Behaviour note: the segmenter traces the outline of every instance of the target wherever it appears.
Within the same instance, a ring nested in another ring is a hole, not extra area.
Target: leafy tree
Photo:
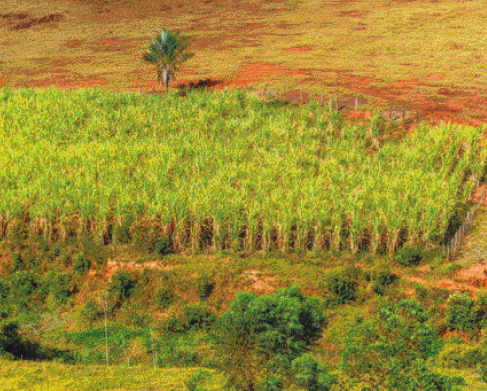
[[[328,371],[325,365],[317,362],[315,358],[310,354],[306,353],[294,360],[292,364],[294,375],[297,380],[297,383],[309,391],[329,391],[333,384],[333,379],[328,373]]]
[[[450,330],[478,330],[482,319],[482,311],[478,301],[470,297],[468,293],[464,292],[461,293],[455,292],[448,298],[446,308],[447,306],[447,323]]]
[[[323,313],[323,306],[317,299],[304,297],[298,287],[291,287],[269,296],[256,297],[253,293],[247,292],[240,294],[231,304],[227,313],[223,314],[215,328],[213,338],[217,351],[217,357],[215,365],[229,375],[227,386],[248,391],[254,391],[261,380],[266,379],[270,375],[275,377],[281,375],[288,379],[292,370],[292,361],[302,354],[308,351],[310,345],[318,339],[326,323]]]
[[[342,354],[342,368],[347,375],[370,384],[374,390],[418,391],[423,390],[451,390],[454,382],[449,378],[430,371],[426,365],[426,360],[430,357],[436,355],[441,348],[441,340],[430,323],[428,316],[422,308],[413,300],[406,300],[396,304],[386,300],[379,303],[378,313],[371,320],[366,322],[359,318],[351,329]]]
[[[192,53],[183,53],[187,48],[187,40],[191,37],[183,36],[179,36],[180,32],[178,31],[174,33],[172,31],[163,29],[159,32],[159,36],[152,38],[153,44],[146,48],[149,50],[143,55],[143,59],[148,62],[156,65],[159,84],[161,87],[163,80],[166,85],[166,92],[168,91],[168,87],[171,79],[176,77],[176,71],[178,66],[183,62],[191,58],[196,54]]]
[[[137,282],[134,276],[130,273],[124,270],[118,270],[112,275],[111,282],[109,289],[110,292],[117,301],[121,303],[124,299],[128,299],[132,294],[137,286]]]

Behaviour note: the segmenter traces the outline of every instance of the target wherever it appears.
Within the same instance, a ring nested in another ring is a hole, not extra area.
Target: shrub
[[[10,287],[8,283],[3,279],[0,279],[0,301],[3,301],[9,297],[10,293]]]
[[[478,364],[476,367],[480,374],[480,380],[487,383],[487,365],[482,364]]]
[[[260,383],[259,384],[257,388],[260,391],[282,391],[283,389],[284,383],[281,377],[274,375],[269,375],[265,380]]]
[[[298,287],[291,287],[277,292],[270,296],[263,296],[257,297],[249,292],[242,293],[232,302],[228,311],[222,315],[214,329],[213,340],[218,353],[215,365],[229,376],[229,386],[240,386],[247,390],[252,389],[256,386],[258,379],[268,378],[269,375],[290,377],[290,369],[292,361],[307,350],[320,336],[326,322],[323,313],[323,306],[317,299],[304,297]]]
[[[89,299],[83,306],[79,306],[79,321],[82,325],[86,323],[91,327],[94,323],[97,320],[103,315],[103,311],[100,305],[95,301]]]
[[[198,277],[197,284],[197,294],[200,299],[207,299],[211,294],[214,290],[216,284],[209,276],[205,275]]]
[[[163,309],[167,308],[174,300],[175,298],[175,294],[173,290],[173,289],[166,287],[162,287],[157,290],[154,294],[153,299],[153,304],[158,306]]]
[[[437,364],[444,367],[461,369],[462,368],[474,368],[479,362],[484,362],[487,357],[481,346],[474,346],[467,344],[447,343],[437,357]]]
[[[409,245],[405,245],[402,249],[395,254],[394,259],[400,265],[408,267],[415,266],[419,265],[422,259],[422,254],[420,250],[414,247]]]
[[[13,272],[24,270],[24,266],[22,258],[20,253],[18,252],[16,252],[12,254],[10,266],[10,271]]]
[[[359,275],[356,268],[349,268],[345,270],[340,270],[329,273],[325,278],[328,289],[340,299],[341,304],[352,301],[355,301],[357,298],[357,293],[359,286],[358,279]]]
[[[28,300],[32,296],[39,286],[39,284],[35,276],[32,272],[26,271],[20,271],[13,274],[10,279],[11,292],[13,296],[20,299],[24,299]]]
[[[478,330],[482,318],[482,314],[478,305],[476,305],[476,301],[467,294],[469,293],[462,292],[464,293],[455,292],[448,298],[446,308],[447,306],[447,322],[449,330],[461,330],[465,331],[470,330]]]
[[[296,359],[292,362],[292,366],[297,383],[307,391],[329,391],[333,384],[333,379],[328,373],[326,366],[317,362],[315,358],[310,354],[306,353]]]
[[[71,276],[66,273],[59,273],[56,274],[49,287],[50,292],[55,302],[58,303],[65,304],[69,298],[73,296],[77,292],[77,288],[72,279]]]
[[[128,216],[120,227],[119,226],[115,227],[115,234],[117,239],[119,243],[124,243],[124,244],[128,243],[132,240],[132,236],[130,232],[130,226],[135,222],[135,218],[132,216]]]
[[[77,254],[74,259],[73,263],[73,267],[74,271],[78,274],[83,275],[87,274],[91,266],[91,263],[86,256],[86,254],[82,251]]]
[[[371,287],[374,292],[381,296],[385,294],[388,287],[398,279],[398,276],[390,271],[388,267],[384,268],[381,268],[377,270],[373,270],[368,273],[369,278],[371,282]]]
[[[149,316],[144,309],[139,306],[136,302],[131,301],[122,306],[121,310],[122,318],[127,325],[138,328],[145,328],[148,324],[150,319]]]
[[[351,328],[345,342],[342,357],[342,368],[346,374],[353,377],[357,380],[367,381],[374,390],[385,384],[391,389],[405,389],[404,385],[410,385],[409,389],[422,390],[450,390],[452,383],[451,379],[431,371],[426,364],[426,360],[430,357],[434,357],[441,349],[442,343],[431,324],[428,315],[420,305],[412,300],[404,300],[398,304],[388,301],[381,300],[378,305],[378,314],[366,321],[358,318],[355,325]]]
[[[187,305],[183,310],[182,318],[182,322],[183,326],[186,330],[192,329],[205,330],[209,330],[213,325],[217,319],[216,315],[211,309],[206,306],[202,305]]]
[[[185,305],[181,314],[169,318],[166,324],[167,331],[174,333],[186,332],[192,329],[201,330],[208,330],[213,326],[217,319],[216,314],[206,306],[198,304],[198,305]]]
[[[161,257],[172,252],[171,246],[171,242],[169,238],[165,236],[163,236],[158,238],[152,243],[151,244],[149,249],[151,253],[155,253],[157,255]]]
[[[188,380],[184,382],[184,384],[188,391],[203,391],[202,383],[205,383],[211,376],[211,374],[207,369],[201,368],[190,376]]]
[[[128,272],[124,270],[118,269],[112,276],[110,285],[109,289],[110,293],[114,295],[114,297],[121,301],[124,299],[128,299],[134,291],[137,285],[137,283],[133,275]]]

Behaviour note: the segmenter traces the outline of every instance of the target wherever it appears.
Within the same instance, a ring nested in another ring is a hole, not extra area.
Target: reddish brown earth
[[[242,88],[250,87],[271,77],[282,77],[283,81],[289,76],[303,77],[293,89],[283,92],[282,97],[294,103],[303,104],[309,101],[309,95],[298,87],[316,84],[344,89],[348,92],[334,101],[333,107],[351,119],[361,120],[371,118],[371,111],[355,109],[355,96],[359,94],[381,102],[383,107],[392,109],[383,115],[387,118],[395,118],[405,122],[405,126],[413,126],[416,118],[437,124],[444,120],[462,124],[480,126],[487,121],[487,91],[477,88],[463,88],[452,85],[448,87],[436,87],[434,82],[446,79],[444,74],[433,73],[423,80],[407,79],[386,83],[371,77],[356,76],[354,72],[332,69],[301,68],[248,60],[248,64],[241,66],[232,78],[196,78],[196,73],[182,66],[178,74],[178,79],[170,88],[189,89],[206,87],[211,90]],[[218,35],[217,27],[213,27],[206,17],[220,7],[270,14],[288,10],[285,0],[272,1],[283,6],[277,9],[268,9],[261,7],[265,2],[250,2],[230,1],[224,4],[219,0],[176,1],[169,4],[158,3],[157,8],[152,1],[142,1],[132,8],[124,6],[124,1],[101,1],[92,1],[93,5],[84,17],[94,25],[106,25],[123,19],[128,20],[149,16],[164,18],[167,12],[176,13],[189,8],[199,14],[190,27],[180,30],[186,33],[202,31],[214,34],[210,38],[200,37],[191,43],[191,51],[196,52],[211,48],[222,52],[240,45],[256,47],[254,30],[266,26],[247,19],[232,30],[230,35],[240,38],[238,45],[224,44],[225,38]],[[49,87],[56,86],[62,89],[73,89],[89,87],[110,87],[115,76],[109,69],[99,76],[81,77],[72,71],[77,65],[91,62],[99,53],[127,53],[148,43],[146,38],[126,38],[116,35],[100,39],[89,39],[81,35],[75,39],[66,39],[64,46],[72,50],[89,49],[93,56],[62,59],[54,59],[48,52],[39,62],[38,67],[16,69],[16,81],[20,74],[21,81],[13,84],[13,88],[26,87]],[[0,13],[0,24],[20,33],[32,29],[56,29],[68,17],[61,13],[47,12],[40,16],[28,11]],[[429,282],[415,276],[408,279],[444,288],[477,290],[482,287],[487,287],[486,270],[484,266],[478,265],[458,273],[459,282],[448,280]],[[130,78],[134,82],[126,89],[135,90],[139,89],[144,93],[158,93],[156,80],[143,81],[141,76],[149,72],[155,76],[154,70],[129,70]],[[250,272],[246,275],[256,290],[271,290],[276,281],[271,278],[264,278]],[[291,44],[283,50],[296,55],[313,50],[313,45],[297,46]],[[11,84],[12,76],[2,68],[2,62],[0,58],[0,88]],[[426,96],[416,89],[419,87],[428,87],[436,90],[436,94]],[[108,278],[121,265],[109,264],[107,271]],[[360,17],[357,11],[339,11],[345,16]],[[29,79],[40,74],[52,75],[35,81]],[[282,22],[275,25],[284,31],[290,26]],[[368,101],[359,96],[357,104],[362,105]],[[408,106],[408,110],[391,110]],[[326,101],[331,98],[324,96],[321,100]],[[467,115],[466,110],[476,113]],[[381,88],[376,84],[387,84]],[[333,76],[333,81],[326,83]],[[127,267],[135,268],[136,264]]]
[[[333,69],[296,69],[279,65],[248,61],[233,78],[199,80],[192,77],[193,72],[182,69],[179,74],[181,78],[171,87],[184,88],[198,88],[204,86],[213,89],[246,87],[271,76],[306,75],[292,91],[287,91],[283,96],[290,101],[301,104],[309,101],[309,94],[299,89],[299,85],[323,84],[327,86],[340,87],[348,91],[346,96],[339,97],[334,106],[351,119],[369,119],[371,111],[355,110],[353,96],[360,94],[381,102],[382,108],[408,107],[395,113],[384,113],[386,118],[393,117],[412,125],[416,118],[437,124],[445,120],[479,127],[487,120],[487,92],[480,89],[463,89],[455,86],[437,88],[437,95],[423,96],[415,87],[435,87],[434,82],[445,78],[444,74],[432,73],[424,80],[399,80],[383,87],[374,86],[383,81],[372,78],[357,76],[353,72]],[[148,16],[163,18],[170,14],[172,19],[178,12],[193,13],[199,16],[192,19],[191,27],[180,30],[184,32],[205,31],[214,35],[209,38],[202,37],[191,43],[191,50],[195,52],[214,47],[224,53],[227,49],[241,45],[258,47],[255,41],[255,29],[264,27],[263,23],[254,23],[247,19],[224,36],[217,35],[219,26],[213,26],[205,15],[212,15],[218,7],[235,12],[257,12],[271,15],[292,9],[286,0],[273,1],[279,8],[268,9],[265,2],[242,2],[232,1],[223,3],[217,0],[181,0],[166,4],[147,1],[132,1],[129,8],[126,1],[100,1],[89,2],[91,8],[86,8],[84,17],[93,25],[104,25],[125,20],[141,19]],[[23,82],[15,83],[12,87],[43,87],[56,86],[67,89],[86,87],[110,87],[111,82],[109,69],[102,76],[83,78],[73,76],[72,69],[81,61],[89,62],[90,58],[79,58],[53,62],[48,54],[39,69],[21,69]],[[72,14],[48,12],[42,15],[27,11],[0,13],[0,22],[9,27],[10,31],[25,31],[31,29],[55,29]],[[74,50],[78,48],[89,48],[94,53],[116,52],[123,53],[147,43],[147,38],[126,38],[117,36],[89,41],[82,36],[77,39],[66,39],[65,46]],[[135,81],[128,89],[146,92],[156,89],[157,81],[140,82],[137,76],[149,71],[134,70],[129,72]],[[314,49],[312,45],[296,46],[291,44],[285,51],[298,54]],[[361,13],[355,10],[339,10],[340,16],[359,18]],[[0,72],[0,87],[11,85],[9,75],[5,72]],[[239,36],[238,45],[224,45],[226,38]],[[45,73],[52,75],[41,80],[29,81],[29,77]],[[280,22],[273,26],[285,31],[292,24]],[[73,1],[73,7],[88,3],[80,0]],[[326,84],[329,75],[337,76],[332,83]],[[360,25],[358,29],[366,28]],[[328,100],[328,96],[321,99]]]

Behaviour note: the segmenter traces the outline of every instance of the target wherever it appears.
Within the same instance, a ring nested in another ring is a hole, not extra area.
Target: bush
[[[19,271],[24,270],[24,266],[23,261],[19,252],[14,252],[16,253],[13,253],[11,258],[10,269],[9,267],[10,272],[15,272]]]
[[[10,279],[10,283],[12,296],[24,304],[29,301],[40,285],[37,280],[35,276],[32,272],[26,271],[20,271],[13,274]]]
[[[9,297],[10,293],[10,287],[8,283],[4,279],[0,279],[0,301],[4,301],[5,300]]]
[[[202,275],[204,276],[199,277],[197,281],[197,294],[200,299],[207,299],[211,294],[214,290],[216,283],[206,275]]]
[[[315,358],[310,354],[306,353],[296,359],[292,362],[292,366],[297,383],[307,391],[329,391],[333,384],[333,379],[328,373],[326,366],[317,362]]]
[[[341,304],[357,300],[357,293],[359,286],[359,279],[360,273],[357,269],[359,268],[349,268],[345,270],[340,270],[329,273],[325,278],[328,289],[340,299]]]
[[[274,375],[269,375],[263,382],[259,383],[258,387],[256,388],[260,391],[282,391],[283,389],[284,383],[281,377]]]
[[[202,383],[204,383],[211,377],[211,373],[206,369],[202,368],[197,371],[190,376],[188,380],[184,382],[184,384],[188,391],[204,391],[204,388],[202,387]]]
[[[122,318],[126,324],[132,327],[141,328],[145,328],[148,324],[150,320],[149,316],[144,309],[139,306],[136,302],[132,301],[122,306],[121,310]]]
[[[447,325],[450,330],[461,330],[465,331],[470,330],[479,330],[480,324],[482,318],[482,314],[479,306],[474,299],[469,296],[468,293],[462,292],[464,293],[455,292],[448,298],[446,308],[447,306]]]
[[[180,315],[174,316],[168,320],[166,326],[168,331],[174,333],[185,332],[192,329],[208,331],[213,326],[217,319],[216,314],[206,306],[198,304],[198,305],[185,305],[182,312]]]
[[[91,265],[91,263],[86,256],[87,255],[83,252],[79,252],[75,257],[73,263],[73,267],[74,271],[78,274],[83,275],[87,274],[90,269]]]
[[[56,303],[65,304],[67,303],[68,299],[74,295],[78,291],[76,286],[73,282],[71,275],[63,273],[56,274],[49,287],[50,292],[53,298]]]
[[[115,231],[116,239],[117,239],[119,243],[123,243],[125,244],[129,243],[132,239],[132,236],[130,232],[130,226],[135,222],[135,218],[132,216],[128,216],[120,227],[115,227]]]
[[[387,267],[385,268],[381,268],[377,270],[368,271],[367,276],[371,283],[371,287],[373,291],[379,295],[383,296],[386,292],[388,287],[393,283],[399,278],[396,274],[392,273]]]
[[[437,364],[444,367],[460,369],[465,368],[474,368],[479,362],[485,362],[486,356],[481,346],[474,346],[467,344],[447,343],[437,357]]]
[[[86,322],[91,327],[95,321],[99,319],[102,315],[103,311],[100,305],[96,302],[92,300],[88,300],[81,308],[79,312],[80,320],[82,324]]]
[[[217,351],[217,358],[214,364],[229,377],[229,386],[237,387],[242,386],[247,390],[254,389],[260,379],[269,379],[268,375],[279,376],[289,379],[292,361],[308,350],[311,345],[319,338],[326,323],[323,313],[323,305],[317,299],[304,297],[299,288],[291,287],[276,292],[271,295],[258,297],[249,292],[242,293],[232,302],[228,311],[222,315],[212,334],[214,345]]]
[[[173,290],[167,287],[162,287],[157,290],[154,294],[153,299],[153,304],[158,306],[162,309],[166,308],[173,302],[175,298],[175,294]]]
[[[453,380],[431,371],[425,363],[430,357],[434,357],[441,349],[442,341],[433,328],[427,314],[419,304],[412,300],[404,300],[397,304],[389,300],[385,301],[380,300],[378,306],[378,314],[366,321],[357,318],[356,324],[350,329],[342,354],[342,368],[346,374],[357,380],[367,381],[373,390],[379,389],[380,385],[387,384],[390,389],[401,389],[407,384],[416,390],[451,390]]]
[[[422,259],[422,255],[421,250],[409,245],[405,245],[401,250],[396,253],[394,257],[394,261],[403,266],[410,267],[419,265]]]
[[[478,364],[477,367],[476,367],[480,374],[480,380],[487,383],[487,365],[482,364]]]
[[[157,239],[153,242],[151,244],[149,249],[151,253],[155,253],[157,255],[161,257],[172,252],[171,246],[171,242],[169,238],[165,236],[162,236]]]
[[[137,283],[134,276],[125,270],[119,269],[112,275],[111,282],[109,288],[110,293],[114,295],[115,298],[121,301],[129,298],[134,291],[137,285]]]

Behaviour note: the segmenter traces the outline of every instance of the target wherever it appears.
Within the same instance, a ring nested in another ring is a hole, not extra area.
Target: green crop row
[[[272,247],[282,251],[297,250],[349,249],[353,253],[360,251],[393,251],[404,243],[419,245],[441,242],[455,212],[481,180],[486,166],[487,150],[481,128],[446,125],[433,127],[423,124],[399,141],[387,136],[378,112],[367,126],[346,124],[337,113],[320,107],[314,102],[303,108],[289,106],[278,108],[251,98],[241,91],[215,95],[196,91],[183,98],[171,94],[167,97],[141,96],[134,93],[114,94],[95,89],[66,92],[58,90],[21,90],[1,89],[0,97],[0,236],[6,237],[20,224],[27,225],[29,234],[42,233],[52,241],[56,235],[65,239],[68,225],[77,233],[88,232],[101,239],[112,226],[120,227],[130,218],[134,226],[151,222],[161,228],[162,235],[169,237],[173,250],[196,249],[207,246],[215,250],[224,249],[267,250]]]

